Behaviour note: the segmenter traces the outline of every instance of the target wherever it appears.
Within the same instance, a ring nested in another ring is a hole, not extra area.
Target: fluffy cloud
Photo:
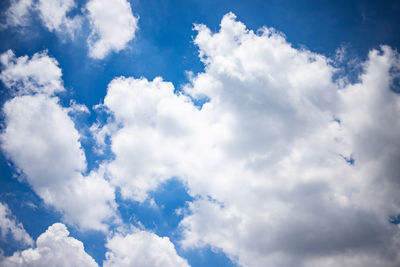
[[[111,52],[118,52],[126,47],[129,41],[133,39],[138,28],[137,24],[138,18],[133,15],[130,3],[125,0],[89,0],[86,6],[86,15],[91,27],[91,32],[87,41],[89,49],[89,56],[97,59],[101,59],[105,57]],[[49,31],[54,32],[60,35],[65,34],[73,38],[76,32],[80,30],[84,21],[82,15],[68,16],[67,14],[76,8],[76,4],[74,0],[12,0],[8,9],[5,14],[7,26],[27,26],[33,14],[37,12],[43,24]]]
[[[68,114],[71,109],[62,107],[59,103],[59,99],[51,94],[63,90],[61,78],[61,71],[58,67],[56,61],[43,53],[36,54],[30,59],[23,57],[15,59],[12,52],[8,52],[0,57],[7,58],[4,71],[0,74],[0,78],[7,87],[13,88],[18,92],[17,96],[6,102],[3,108],[6,127],[0,137],[2,149],[6,154],[26,176],[28,182],[39,196],[48,204],[52,205],[64,213],[66,221],[84,228],[106,230],[105,220],[111,219],[114,214],[115,205],[114,200],[114,190],[103,177],[101,169],[94,170],[87,176],[81,175],[86,169],[86,159],[79,140],[80,136]]]
[[[226,147],[243,168],[236,167],[230,181],[220,186],[213,183],[207,192],[222,204],[203,200],[196,201],[190,208],[192,214],[186,217],[181,224],[187,233],[183,244],[189,246],[209,244],[220,248],[244,265],[257,266],[273,265],[278,266],[316,266],[348,264],[355,266],[394,266],[399,264],[398,244],[399,240],[398,228],[388,222],[388,216],[399,213],[398,196],[398,167],[394,163],[400,158],[400,144],[395,133],[399,132],[400,96],[390,90],[391,81],[398,76],[399,56],[387,46],[371,52],[360,76],[360,82],[341,88],[340,83],[332,83],[332,77],[335,71],[325,57],[306,51],[292,48],[280,34],[264,27],[258,35],[246,29],[242,23],[236,21],[234,15],[229,14],[221,21],[221,30],[214,34],[202,25],[195,26],[199,33],[195,40],[200,49],[200,55],[206,66],[206,71],[194,78],[192,84],[186,87],[187,92],[196,97],[206,95],[218,104],[219,114],[229,112],[236,118],[234,139]],[[354,165],[350,165],[345,159],[354,159]]]
[[[400,96],[390,89],[399,80],[400,62],[398,53],[386,46],[371,51],[362,66],[358,82],[348,83],[344,77],[336,81],[332,78],[339,73],[330,59],[304,49],[293,48],[280,33],[270,28],[259,29],[256,33],[248,29],[230,13],[222,19],[220,31],[213,33],[204,25],[195,25],[198,34],[194,40],[205,67],[205,71],[193,76],[181,93],[175,93],[173,85],[158,78],[153,80],[119,77],[110,82],[104,104],[114,118],[100,128],[97,124],[91,128],[98,138],[99,145],[105,145],[104,139],[109,135],[114,158],[85,177],[86,159],[69,112],[85,108],[76,104],[70,108],[61,107],[55,93],[64,90],[58,63],[44,53],[18,58],[10,51],[0,57],[5,68],[0,75],[4,84],[15,91],[16,96],[4,104],[5,128],[1,136],[1,146],[7,155],[26,176],[27,181],[44,201],[62,211],[66,221],[87,228],[107,230],[106,222],[115,215],[114,186],[119,187],[124,198],[142,201],[161,183],[172,177],[178,177],[188,186],[189,192],[195,199],[187,208],[180,226],[183,232],[182,246],[187,247],[209,246],[220,248],[234,261],[245,266],[398,266],[400,262],[399,248],[400,244],[399,228],[389,222],[389,216],[400,214],[399,196],[400,126]],[[134,36],[138,23],[126,1],[108,1],[92,0],[86,5],[93,30],[89,43],[91,57],[102,58],[112,51],[120,51]],[[138,230],[126,235],[116,234],[108,240],[105,265],[188,265],[176,253],[170,240]],[[38,252],[23,252],[12,256],[19,262],[32,257]],[[201,108],[192,102],[208,100]]]
[[[82,19],[79,15],[72,18],[67,16],[67,13],[74,9],[76,5],[74,0],[40,0],[36,1],[32,0],[12,0],[9,8],[6,12],[7,24],[10,26],[27,26],[30,19],[30,13],[36,11],[38,12],[43,24],[49,31],[58,33],[59,34],[69,34],[72,38],[75,32],[80,29],[82,23]]]
[[[175,94],[172,85],[157,78],[152,80],[118,77],[110,83],[104,105],[113,113],[115,120],[96,130],[99,136],[110,135],[115,160],[104,166],[113,184],[120,186],[124,197],[142,201],[159,183],[171,177],[179,177],[188,185],[189,191],[196,199],[189,207],[181,224],[184,235],[183,246],[192,247],[207,245],[220,248],[233,260],[245,266],[329,266],[342,263],[354,266],[395,266],[399,264],[399,229],[388,222],[388,216],[400,213],[398,194],[399,184],[397,163],[400,158],[399,130],[400,96],[390,90],[392,82],[399,77],[399,57],[396,51],[384,46],[370,53],[357,83],[348,85],[345,78],[340,81],[332,81],[336,70],[329,59],[304,49],[295,49],[285,39],[283,35],[270,28],[262,28],[256,33],[248,29],[230,13],[223,18],[219,32],[213,33],[204,25],[195,25],[198,34],[194,41],[199,48],[200,59],[205,63],[205,71],[193,77],[191,83],[185,86],[183,94]],[[202,108],[195,107],[191,100],[210,99]]]
[[[108,240],[106,244],[108,251],[106,254],[106,258],[103,267],[120,266],[156,267],[157,266],[173,267],[177,266],[188,267],[188,263],[176,253],[174,245],[170,241],[168,237],[161,237],[149,232],[136,230],[132,233],[124,235],[118,233]]]
[[[43,23],[49,31],[60,33],[68,33],[72,38],[75,32],[81,28],[82,20],[80,16],[76,16],[72,18],[67,16],[67,13],[74,9],[76,5],[74,0],[51,0],[53,1],[45,0],[39,0],[36,7],[38,10]]]
[[[137,27],[138,18],[133,16],[130,4],[125,0],[90,0],[87,4],[88,17],[92,28],[92,32],[88,39],[89,51],[89,56],[94,58],[101,59],[111,52],[113,51],[117,52],[125,48],[128,42],[134,38]]]
[[[104,102],[105,106],[113,112],[115,119],[114,125],[107,125],[96,134],[100,134],[105,132],[112,133],[112,150],[115,154],[115,160],[108,164],[106,168],[112,183],[120,187],[123,197],[142,201],[146,199],[147,192],[156,188],[158,184],[179,172],[178,168],[184,168],[184,161],[182,165],[176,159],[182,157],[184,152],[180,147],[179,139],[182,132],[189,131],[195,132],[197,129],[189,129],[191,121],[197,121],[198,110],[191,104],[189,99],[183,95],[177,96],[173,93],[174,89],[171,83],[165,82],[158,78],[151,82],[144,79],[137,79],[120,77],[113,80],[109,85],[108,92]],[[124,125],[121,129],[114,126],[115,125]],[[186,140],[182,140],[181,145],[185,145]]]
[[[56,60],[47,56],[46,52],[37,53],[33,55],[32,59],[29,59],[28,56],[24,56],[16,58],[12,50],[9,50],[0,56],[0,61],[4,68],[0,75],[1,81],[9,88],[14,90],[18,94],[28,94],[39,93],[51,95],[64,90],[61,77],[62,73]]]
[[[10,233],[13,238],[13,239],[26,245],[33,245],[33,241],[29,234],[26,232],[22,224],[21,223],[17,223],[12,213],[6,204],[0,202],[0,233],[3,239],[4,238]]]
[[[11,256],[1,260],[1,265],[9,267],[24,266],[34,267],[37,266],[85,266],[98,266],[91,256],[86,253],[84,249],[83,243],[76,239],[68,236],[70,235],[65,225],[60,223],[55,223],[47,229],[47,231],[39,236],[36,242],[36,247],[34,248],[27,249],[21,252],[16,252]]]
[[[169,266],[173,267],[177,266],[188,267],[188,263],[176,253],[174,246],[167,237],[160,237],[152,233],[136,229],[129,234],[116,233],[107,241],[106,245],[107,251],[105,260],[103,266],[136,266],[140,267],[153,266]],[[60,223],[55,223],[47,229],[47,231],[39,236],[36,242],[36,246],[22,251],[15,252],[12,256],[0,258],[0,265],[5,267],[28,266],[32,267],[39,266],[98,266],[91,256],[86,253],[82,242],[74,238],[69,236],[69,232],[64,224]],[[30,238],[30,245],[33,241]],[[2,207],[0,205],[0,213]]]

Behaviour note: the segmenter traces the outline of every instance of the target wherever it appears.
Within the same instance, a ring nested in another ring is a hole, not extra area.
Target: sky
[[[35,0],[4,0],[0,5],[0,266],[278,266],[356,266],[400,266],[400,166],[400,68],[399,1],[328,0],[222,1]]]

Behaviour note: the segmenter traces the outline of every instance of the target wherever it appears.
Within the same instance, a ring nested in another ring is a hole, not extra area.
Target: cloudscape
[[[0,266],[194,266],[283,266],[356,266],[400,266],[400,56],[399,18],[400,4],[395,1],[247,1],[242,1],[10,0],[1,3],[0,52]]]

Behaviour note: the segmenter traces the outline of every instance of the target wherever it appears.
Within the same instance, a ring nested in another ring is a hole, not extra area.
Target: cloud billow
[[[333,266],[341,265],[364,266],[371,263],[375,266],[395,266],[399,263],[398,244],[398,228],[388,221],[388,216],[399,213],[398,198],[398,174],[396,161],[400,155],[399,133],[400,127],[399,118],[400,96],[389,89],[396,76],[392,70],[399,67],[399,57],[396,51],[386,46],[371,51],[361,70],[358,83],[348,83],[345,79],[332,81],[337,70],[325,56],[303,49],[293,48],[278,31],[264,27],[256,33],[249,30],[231,12],[222,19],[220,31],[213,33],[204,25],[195,25],[197,35],[193,42],[199,47],[199,55],[205,66],[204,72],[192,76],[191,82],[183,87],[183,93],[176,94],[172,85],[158,77],[152,81],[122,77],[114,79],[109,85],[104,104],[113,114],[115,121],[95,131],[100,136],[109,135],[115,160],[104,165],[112,184],[121,187],[123,198],[145,201],[148,193],[169,177],[180,177],[188,187],[189,193],[197,199],[190,204],[180,225],[184,237],[181,243],[185,248],[207,246],[220,248],[233,260],[244,266]],[[210,99],[199,109],[192,103],[191,99]]]
[[[114,156],[86,175],[86,158],[76,129],[69,115],[70,108],[61,107],[56,93],[64,90],[58,63],[43,53],[18,58],[10,51],[2,55],[3,71],[0,76],[5,85],[18,93],[4,105],[5,128],[1,136],[3,151],[22,171],[36,193],[64,214],[64,220],[83,229],[96,229],[109,233],[105,266],[139,262],[144,266],[164,265],[187,266],[187,262],[179,256],[170,240],[145,230],[127,227],[118,216],[115,192],[120,189],[123,199],[145,203],[152,191],[174,176],[183,182],[194,199],[181,212],[183,218],[179,226],[182,236],[178,244],[185,249],[206,247],[219,248],[233,261],[244,266],[398,266],[400,262],[399,247],[399,228],[389,221],[389,217],[400,213],[399,199],[400,121],[400,96],[390,88],[399,76],[400,62],[399,53],[386,45],[369,52],[367,59],[361,64],[357,82],[351,83],[344,77],[333,79],[340,70],[331,59],[308,50],[295,48],[275,29],[264,27],[254,33],[230,13],[223,17],[219,31],[213,32],[205,25],[195,24],[197,35],[194,39],[205,71],[190,76],[190,81],[177,93],[173,84],[158,77],[152,80],[132,77],[116,77],[109,83],[107,93],[101,105],[111,118],[103,125],[95,124],[90,128],[97,142],[95,150],[101,151],[108,145]],[[87,5],[98,41],[89,41],[92,57],[102,58],[112,51],[120,51],[133,36],[131,30],[136,27],[136,20],[130,12],[125,18],[131,29],[117,44],[96,18],[113,14],[98,14],[96,6],[106,2],[94,0]],[[31,66],[48,62],[49,72],[35,72]],[[57,228],[65,239],[68,234],[62,225],[53,225],[43,236]],[[110,224],[122,224],[118,230],[110,232]],[[193,103],[205,99],[201,108]],[[121,7],[130,5],[120,0]],[[144,258],[138,251],[147,251]]]
[[[92,30],[88,40],[89,56],[93,58],[101,59],[108,55],[111,52],[118,52],[126,47],[129,41],[133,39],[138,28],[137,23],[139,18],[133,16],[130,3],[125,0],[115,0],[111,1],[107,0],[92,0],[87,3],[86,10],[87,8],[88,17]]]
[[[9,7],[5,13],[5,23],[2,27],[28,27],[32,21],[34,15],[38,15],[42,24],[48,31],[56,33],[59,37],[69,37],[72,41],[75,36],[82,34],[82,27],[86,21],[89,23],[90,33],[87,38],[88,56],[97,59],[103,59],[112,52],[118,52],[126,48],[129,42],[135,38],[135,34],[138,29],[138,18],[133,15],[130,3],[125,0],[91,0],[87,2],[85,7],[79,12],[75,0],[12,0]],[[76,11],[78,14],[72,17],[67,15],[72,11]]]
[[[0,75],[2,82],[10,89],[15,90],[15,96],[4,104],[3,109],[6,127],[0,136],[2,150],[9,159],[26,175],[26,179],[36,193],[48,204],[63,212],[66,221],[83,229],[107,230],[109,228],[103,223],[114,216],[115,211],[114,190],[102,176],[101,170],[91,171],[85,178],[82,173],[86,170],[86,158],[80,142],[80,136],[69,114],[74,107],[64,108],[59,103],[59,99],[55,94],[64,90],[60,69],[56,60],[45,53],[35,53],[30,60],[27,56],[16,58],[12,51],[8,51],[0,56],[4,69]]]

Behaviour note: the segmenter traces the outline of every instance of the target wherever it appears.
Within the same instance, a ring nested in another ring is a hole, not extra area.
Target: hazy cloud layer
[[[30,11],[33,7],[33,1],[31,0],[11,0],[10,2],[10,6],[6,12],[5,14],[6,20],[7,25],[12,26],[25,26],[28,24],[30,17],[29,15]]]

